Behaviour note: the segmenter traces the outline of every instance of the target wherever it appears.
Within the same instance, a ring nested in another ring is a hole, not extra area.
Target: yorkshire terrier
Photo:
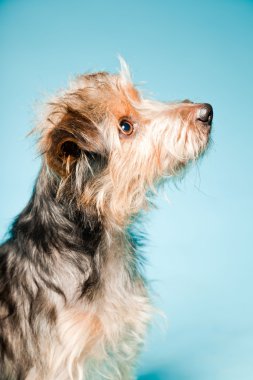
[[[190,101],[167,103],[146,99],[133,85],[127,64],[121,58],[121,69],[118,75],[101,72],[83,75],[76,78],[65,92],[61,92],[46,105],[43,115],[36,129],[39,134],[39,150],[42,156],[42,166],[29,203],[14,221],[8,238],[0,248],[0,380],[96,380],[101,379],[126,380],[135,379],[134,370],[137,356],[141,348],[152,310],[147,287],[141,268],[140,248],[135,233],[134,223],[139,213],[149,205],[149,195],[164,179],[179,174],[185,166],[202,155],[209,143],[213,112],[209,104],[197,104]]]

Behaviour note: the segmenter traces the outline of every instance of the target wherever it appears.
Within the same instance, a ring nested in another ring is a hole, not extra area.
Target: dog
[[[159,184],[181,172],[187,164],[194,161],[204,153],[209,143],[213,114],[212,108],[208,103],[198,104],[188,101],[165,103],[145,98],[133,85],[129,69],[125,61],[120,57],[121,68],[118,74],[103,72],[81,75],[71,82],[67,90],[61,92],[49,101],[41,114],[36,130],[39,135],[38,144],[42,159],[42,165],[29,203],[14,221],[7,239],[0,248],[0,380],[97,380],[101,379],[122,380],[134,379],[135,366],[153,310],[146,281],[142,270],[141,243],[134,224],[142,210],[149,209],[150,195]]]

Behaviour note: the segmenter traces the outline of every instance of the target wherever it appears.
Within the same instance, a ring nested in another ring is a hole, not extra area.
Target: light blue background
[[[46,94],[66,85],[68,78],[83,71],[100,70],[116,71],[118,67],[117,54],[122,54],[130,64],[135,83],[148,82],[144,87],[160,100],[188,99],[210,102],[214,108],[213,146],[202,162],[189,173],[177,187],[170,185],[166,191],[170,204],[159,196],[158,209],[150,213],[147,227],[150,237],[147,253],[149,264],[147,270],[156,294],[156,305],[164,311],[168,318],[167,329],[160,320],[152,329],[139,366],[139,380],[253,380],[253,200],[252,151],[253,125],[253,1],[163,1],[159,0],[121,1],[50,1],[0,0],[0,129],[1,133],[0,196],[0,233],[1,237],[12,219],[22,208],[28,200],[39,165],[33,140],[24,136],[33,126],[34,104]]]

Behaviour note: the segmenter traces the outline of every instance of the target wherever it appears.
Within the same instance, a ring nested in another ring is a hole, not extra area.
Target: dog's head
[[[146,192],[163,178],[177,174],[189,162],[197,159],[205,150],[209,141],[213,113],[210,104],[196,104],[189,101],[167,103],[146,99],[142,95],[133,85],[127,64],[121,58],[121,70],[118,76],[103,72],[79,76],[71,85],[69,89],[58,96],[48,104],[45,116],[41,124],[41,133],[40,150],[45,153],[46,165],[59,179],[59,187],[58,196],[67,199],[75,199],[79,207],[93,208],[101,215],[120,225],[124,224],[128,218],[146,205]]]

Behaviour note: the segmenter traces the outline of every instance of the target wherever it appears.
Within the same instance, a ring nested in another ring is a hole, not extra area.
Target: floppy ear
[[[62,177],[66,177],[80,157],[85,155],[89,158],[91,154],[95,154],[103,150],[100,140],[98,131],[95,125],[88,118],[77,111],[68,109],[67,113],[63,117],[59,123],[44,136],[44,153],[45,151],[47,165]]]

